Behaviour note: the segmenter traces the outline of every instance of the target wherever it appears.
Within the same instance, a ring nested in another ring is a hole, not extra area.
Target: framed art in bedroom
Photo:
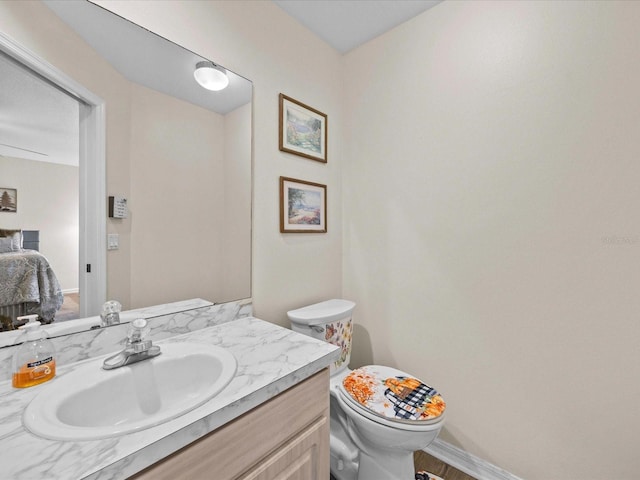
[[[327,233],[327,204],[326,185],[285,177],[280,177],[280,233]]]
[[[321,162],[327,163],[327,115],[294,99],[283,94],[279,94],[279,149],[283,151]]]
[[[0,212],[6,212],[17,213],[17,189],[11,188],[4,188],[0,187]]]

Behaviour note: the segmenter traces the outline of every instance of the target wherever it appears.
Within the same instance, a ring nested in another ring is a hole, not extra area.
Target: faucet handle
[[[128,339],[129,343],[133,343],[142,342],[145,337],[150,333],[150,328],[146,319],[142,318],[138,318],[131,322],[131,327],[128,334]]]
[[[107,326],[116,324],[120,323],[120,319],[119,314],[121,310],[121,305],[118,301],[112,300],[104,303],[100,314],[101,320],[101,326]]]
[[[142,318],[137,318],[131,322],[132,327],[139,329],[142,329],[146,327],[148,323],[146,319]]]

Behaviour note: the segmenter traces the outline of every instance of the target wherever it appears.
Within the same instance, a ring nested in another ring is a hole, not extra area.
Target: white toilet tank
[[[351,352],[353,327],[352,320],[352,313],[355,307],[355,303],[351,301],[342,299],[332,299],[287,312],[288,317],[294,331],[328,342],[341,348],[341,356],[330,368],[331,376],[345,369],[349,364]]]

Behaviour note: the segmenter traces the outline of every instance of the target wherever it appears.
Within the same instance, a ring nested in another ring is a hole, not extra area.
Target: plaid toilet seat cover
[[[404,423],[432,423],[444,413],[446,405],[440,394],[433,388],[405,372],[386,366],[371,365],[352,370],[342,381],[341,388],[348,398],[375,415],[383,417],[387,419]]]

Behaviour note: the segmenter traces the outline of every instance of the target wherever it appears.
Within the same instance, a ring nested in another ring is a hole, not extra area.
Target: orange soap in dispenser
[[[17,339],[22,342],[17,348],[13,358],[13,369],[12,386],[18,388],[23,388],[33,386],[47,381],[51,379],[55,376],[55,352],[52,342],[46,338],[46,332],[41,328],[41,323],[37,321],[38,315],[29,315],[17,318],[19,319],[28,319],[28,323],[18,328],[25,332]]]

